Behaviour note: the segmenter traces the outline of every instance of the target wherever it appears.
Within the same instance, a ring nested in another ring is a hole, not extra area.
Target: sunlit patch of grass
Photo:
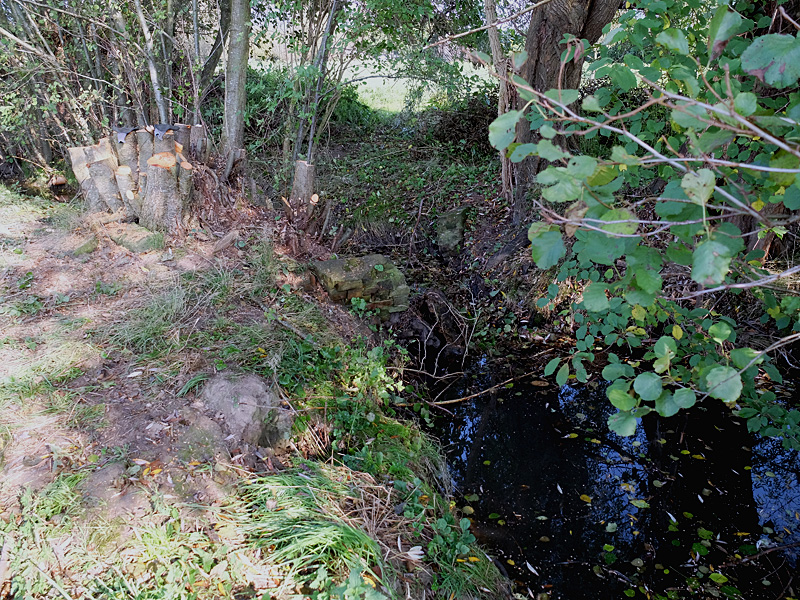
[[[173,285],[148,295],[141,305],[130,309],[123,314],[120,319],[111,324],[105,332],[111,345],[125,348],[144,357],[154,358],[165,354],[178,346],[180,327],[185,324],[191,313],[190,294],[186,286],[177,281]]]
[[[272,476],[255,479],[243,488],[243,500],[246,504],[245,516],[239,518],[237,526],[256,547],[270,551],[270,562],[282,566],[283,588],[290,589],[299,583],[311,581],[320,566],[344,580],[353,562],[369,567],[377,567],[387,581],[393,577],[392,568],[383,561],[383,552],[377,540],[367,534],[363,515],[356,516],[347,513],[348,504],[356,501],[359,490],[347,482],[352,480],[347,469],[311,463],[306,463],[304,468]]]
[[[80,375],[81,371],[78,365],[98,354],[98,350],[90,344],[69,340],[55,336],[44,340],[42,348],[33,359],[21,352],[11,356],[0,372],[0,406],[13,402],[20,402],[48,394],[55,390],[58,384],[66,382]]]
[[[105,404],[89,404],[79,393],[69,390],[52,390],[45,399],[45,413],[58,414],[65,416],[65,425],[69,427],[96,430],[105,426]]]

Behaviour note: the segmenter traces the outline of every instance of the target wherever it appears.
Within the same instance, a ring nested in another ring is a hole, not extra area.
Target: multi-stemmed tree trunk
[[[225,178],[229,176],[235,161],[244,158],[244,120],[246,101],[246,78],[249,53],[249,40],[251,25],[250,4],[249,0],[231,0],[231,16],[226,67],[223,136],[223,152],[227,156]]]
[[[532,12],[525,47],[528,57],[519,74],[534,88],[542,92],[552,88],[574,89],[579,87],[583,62],[583,57],[565,64],[562,71],[561,56],[566,47],[560,43],[566,33],[594,44],[600,37],[603,27],[611,21],[621,4],[620,0],[553,0]],[[514,203],[514,221],[518,226],[526,216],[526,197],[528,189],[538,173],[547,165],[540,159],[531,156],[518,164]],[[517,128],[517,142],[524,143],[536,141],[535,133],[531,131],[528,121],[522,120]]]

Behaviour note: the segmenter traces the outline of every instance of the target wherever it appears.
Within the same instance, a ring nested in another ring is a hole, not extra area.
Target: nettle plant
[[[762,381],[781,382],[781,375],[770,361],[770,353],[800,339],[800,303],[780,281],[800,270],[799,266],[771,272],[763,264],[771,240],[785,236],[800,204],[800,92],[800,41],[796,35],[766,33],[771,16],[753,22],[723,2],[640,0],[607,28],[605,41],[591,50],[587,73],[595,85],[590,95],[574,89],[534,90],[519,77],[511,77],[526,105],[499,117],[490,127],[490,141],[516,162],[533,156],[550,164],[538,174],[539,196],[534,202],[541,219],[530,226],[533,259],[542,270],[559,267],[557,281],[583,285],[582,300],[572,306],[579,350],[571,359],[554,359],[546,368],[563,385],[572,371],[580,382],[588,379],[584,363],[594,361],[597,348],[635,350],[643,360],[630,364],[611,352],[602,376],[612,382],[606,394],[618,411],[609,418],[609,427],[620,435],[634,434],[639,418],[653,411],[667,418],[709,397],[738,410],[752,432],[783,437],[783,445],[800,450],[800,412],[778,402]],[[763,320],[775,333],[768,347],[758,350],[738,344],[742,329],[731,316],[704,307],[721,298],[730,307],[742,302],[730,296],[748,293],[764,302]],[[564,37],[563,65],[589,48],[588,42]],[[516,127],[527,120],[540,137],[537,143],[514,144]],[[777,17],[800,29],[783,11]]]

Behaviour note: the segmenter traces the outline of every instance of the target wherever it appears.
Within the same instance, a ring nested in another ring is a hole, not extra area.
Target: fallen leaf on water
[[[587,503],[591,503],[592,502],[592,498],[586,494],[582,494],[580,497],[581,500]]]
[[[540,380],[537,380],[530,382],[531,385],[539,387],[546,387],[550,384],[546,381]]]
[[[507,559],[507,564],[512,565],[510,566],[515,566],[515,561],[511,559]]]
[[[470,506],[465,506],[462,508],[462,512],[467,515],[470,515],[474,513],[474,509]]]

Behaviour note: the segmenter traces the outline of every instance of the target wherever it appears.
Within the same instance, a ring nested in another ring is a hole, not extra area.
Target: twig
[[[493,386],[470,395],[455,399],[433,402],[431,404],[436,406],[440,406],[458,403],[478,397],[502,387],[514,381],[536,374],[538,371],[533,371],[519,376],[513,377]],[[408,404],[400,404],[396,406],[408,406]]]
[[[428,45],[422,49],[425,50],[444,44],[456,39],[495,27],[498,25],[512,21],[550,2],[552,0],[543,0],[537,3],[509,16],[486,25],[453,35]]]
[[[784,6],[780,6],[778,10],[782,17],[784,18],[797,29],[800,30],[800,24],[799,24],[788,15],[783,7]]]

